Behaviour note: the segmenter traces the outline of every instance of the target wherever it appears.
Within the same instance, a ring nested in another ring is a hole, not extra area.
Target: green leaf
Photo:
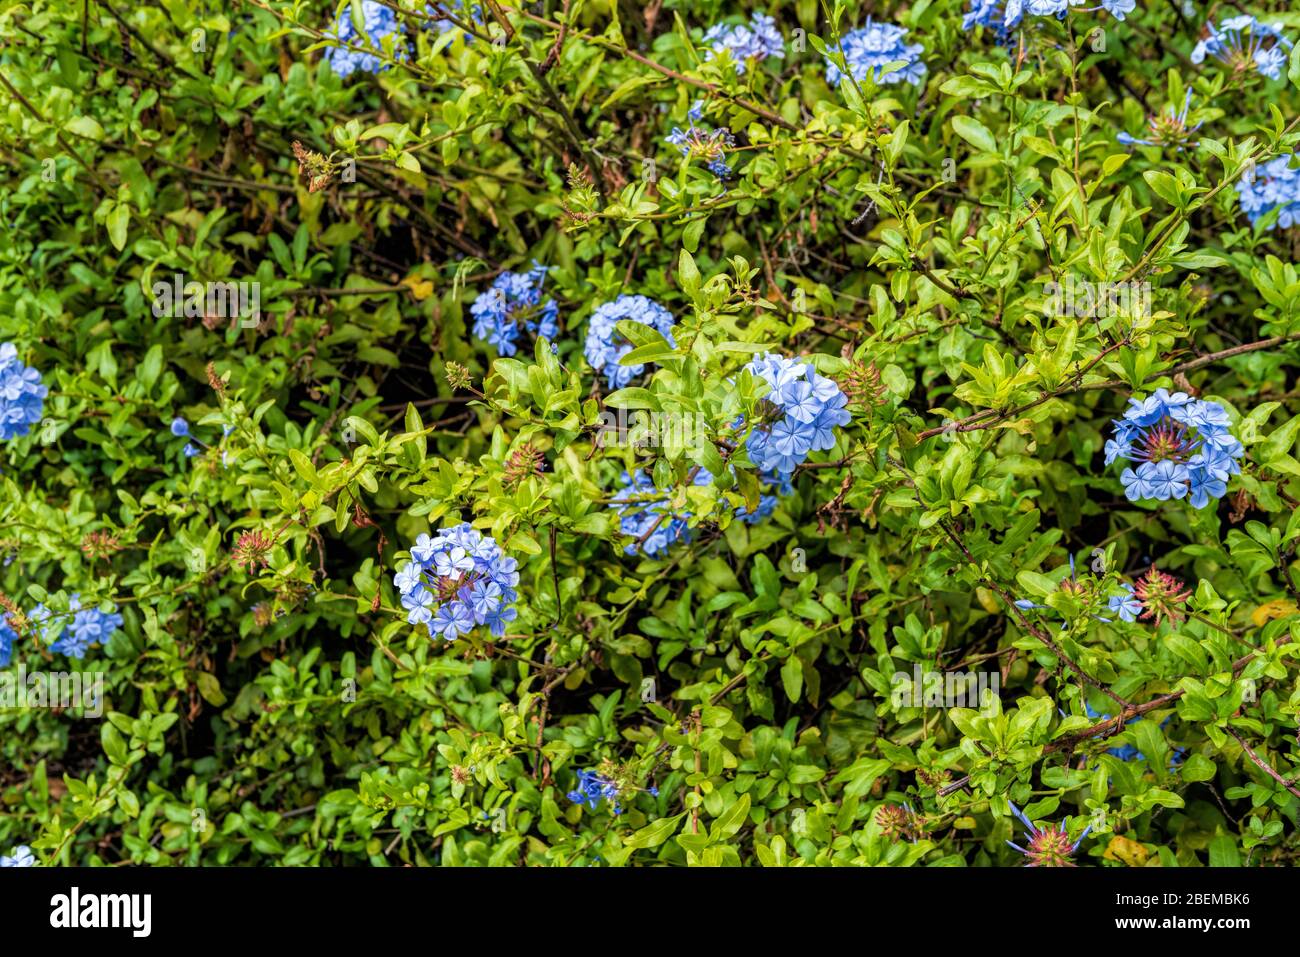
[[[125,247],[130,219],[130,209],[126,204],[118,203],[112,207],[106,219],[106,223],[111,243],[119,252]]]
[[[721,815],[711,824],[709,836],[711,842],[717,842],[729,839],[736,834],[745,823],[750,807],[750,798],[748,794],[744,794],[736,801]]]
[[[657,847],[673,835],[685,813],[668,818],[662,818],[640,829],[624,838],[624,845],[629,848],[648,848]]]
[[[978,150],[990,153],[999,153],[997,143],[992,133],[979,121],[967,116],[956,115],[951,118],[951,125],[955,132]]]

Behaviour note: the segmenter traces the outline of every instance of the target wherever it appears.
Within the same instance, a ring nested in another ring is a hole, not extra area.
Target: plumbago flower
[[[394,577],[402,605],[408,612],[408,622],[414,625],[425,624],[431,637],[442,637],[451,642],[479,625],[487,625],[491,634],[498,637],[504,635],[507,623],[518,617],[513,604],[518,597],[515,588],[519,580],[516,560],[506,556],[494,539],[483,535],[465,523],[432,535],[421,534],[410,551],[411,559],[400,566]]]
[[[702,117],[702,104],[698,102],[690,108],[688,129],[684,131],[676,126],[665,139],[668,143],[679,148],[682,155],[688,159],[698,159],[704,162],[707,168],[721,181],[731,176],[732,170],[723,157],[736,143],[729,129],[721,127],[711,130],[706,130],[695,125]]]
[[[1180,151],[1187,147],[1195,147],[1196,143],[1191,140],[1191,135],[1203,125],[1199,123],[1189,128],[1186,124],[1191,101],[1192,91],[1187,89],[1183,107],[1176,111],[1171,103],[1163,112],[1148,117],[1149,139],[1139,139],[1125,132],[1118,133],[1115,138],[1121,145],[1170,146]]]
[[[783,40],[773,17],[756,12],[752,16],[750,25],[731,25],[719,24],[710,28],[703,38],[703,43],[709,48],[704,56],[706,60],[713,59],[715,55],[724,51],[729,52],[737,73],[743,75],[746,71],[750,60],[761,61],[767,58],[783,58]]]
[[[1120,594],[1110,596],[1108,602],[1110,610],[1125,622],[1149,621],[1153,619],[1158,626],[1164,619],[1176,623],[1183,619],[1183,607],[1192,594],[1180,580],[1152,566],[1142,578],[1138,579],[1136,586],[1122,582],[1118,584],[1122,590]]]
[[[1065,828],[1052,825],[1038,826],[1028,819],[1012,802],[1007,801],[1013,813],[1024,825],[1029,839],[1026,847],[1022,847],[1009,840],[1005,842],[1027,858],[1026,867],[1072,867],[1077,866],[1071,858],[1092,828],[1090,823],[1072,843]]]
[[[603,799],[607,800],[613,813],[618,816],[624,810],[618,803],[621,794],[644,792],[657,797],[659,792],[657,787],[640,788],[626,769],[609,760],[601,762],[597,769],[577,770],[577,787],[566,795],[569,800],[579,804],[584,804],[594,811],[598,809],[599,802]]]
[[[1130,406],[1121,419],[1114,420],[1115,436],[1105,444],[1105,463],[1109,465],[1119,458],[1140,463],[1136,469],[1125,468],[1120,478],[1129,501],[1188,498],[1193,507],[1201,508],[1224,495],[1229,477],[1241,471],[1240,460],[1244,453],[1243,445],[1227,430],[1231,419],[1219,403],[1193,399],[1183,392],[1171,393],[1162,388],[1144,400],[1130,399]]]
[[[1179,579],[1160,571],[1153,565],[1143,578],[1139,579],[1134,590],[1134,597],[1144,609],[1140,616],[1142,620],[1154,620],[1158,626],[1165,619],[1176,625],[1184,619],[1184,607],[1192,594]]]
[[[847,397],[834,380],[818,375],[809,362],[766,353],[747,364],[746,370],[765,381],[771,389],[764,399],[764,416],[750,433],[746,447],[751,461],[761,470],[787,481],[811,451],[831,450],[836,444],[835,427],[849,424],[851,416],[847,409]]]
[[[849,74],[858,82],[869,78],[878,85],[885,85],[905,82],[920,86],[928,70],[920,58],[924,51],[923,44],[906,44],[902,39],[908,31],[904,28],[889,23],[873,23],[869,17],[863,26],[844,35],[841,40],[848,75],[828,58],[826,64],[827,82],[838,87]],[[886,72],[887,65],[894,67]]]
[[[1283,23],[1264,24],[1248,14],[1223,20],[1217,27],[1212,20],[1205,25],[1206,36],[1197,43],[1190,57],[1192,63],[1201,64],[1209,54],[1238,74],[1258,73],[1272,80],[1279,79],[1288,59],[1286,51],[1293,42],[1282,33]]]
[[[672,333],[674,318],[666,308],[646,296],[623,294],[613,301],[599,305],[590,317],[584,347],[584,355],[592,368],[604,374],[610,389],[621,389],[644,370],[644,364],[620,365],[620,359],[634,348],[617,333],[616,324],[621,321],[630,320],[649,326],[659,332],[671,345],[675,345]]]
[[[8,619],[0,610],[0,668],[6,667],[11,663],[13,647],[18,637],[17,633],[9,623]]]
[[[1025,15],[1063,19],[1069,7],[1079,7],[1085,0],[971,0],[970,8],[963,20],[963,29],[968,31],[977,25],[992,27],[1002,32],[1018,26]],[[1136,0],[1101,0],[1100,6],[1085,8],[1090,11],[1103,10],[1121,21],[1136,8]]]
[[[620,487],[615,493],[610,507],[618,514],[622,533],[634,540],[624,548],[626,554],[642,554],[648,557],[655,557],[665,552],[675,543],[691,541],[689,521],[693,514],[687,509],[673,510],[670,500],[671,492],[658,489],[648,475],[638,470],[631,474],[624,472],[620,477]],[[757,509],[752,512],[744,505],[737,506],[735,516],[748,524],[756,524],[770,516],[778,504],[778,495],[788,494],[793,489],[789,482],[771,474],[759,476],[764,487],[777,493],[762,492]],[[707,486],[713,482],[713,474],[701,467],[692,481],[693,486]]]
[[[92,644],[105,645],[123,622],[123,616],[117,612],[107,613],[101,612],[98,607],[86,608],[81,607],[79,594],[72,594],[70,601],[71,622],[67,624],[67,615],[56,615],[42,603],[37,605],[28,617],[52,652],[64,654],[73,659],[82,659]]]
[[[346,7],[336,20],[330,37],[341,45],[327,49],[324,59],[340,77],[347,77],[357,70],[372,73],[380,72],[389,66],[380,56],[354,47],[369,47],[383,52],[385,39],[394,36],[391,58],[404,61],[408,55],[401,39],[401,26],[394,10],[374,0],[362,0],[361,7],[365,31],[359,34],[352,19],[350,6]]]
[[[542,288],[548,268],[534,262],[534,268],[526,272],[505,272],[498,276],[489,289],[477,297],[469,310],[474,319],[473,336],[495,347],[501,356],[514,356],[521,328],[530,334],[553,341],[558,331],[558,307],[553,299],[542,300]]]
[[[1277,216],[1271,219],[1266,228],[1271,230],[1279,226],[1286,230],[1300,222],[1300,168],[1293,168],[1291,164],[1296,155],[1276,157],[1256,170],[1251,175],[1242,177],[1235,185],[1242,211],[1246,213],[1252,225],[1256,225],[1270,213],[1277,209]]]
[[[18,358],[16,347],[11,343],[0,343],[0,441],[27,435],[31,427],[42,420],[44,399],[48,393],[47,387],[41,383],[41,374],[35,369],[24,365]]]
[[[598,809],[599,802],[603,799],[608,800],[614,813],[619,815],[622,809],[618,806],[619,789],[615,782],[593,770],[579,770],[577,787],[566,795],[570,801],[586,805],[593,811]]]
[[[34,867],[36,863],[35,857],[29,846],[19,845],[13,849],[13,856],[0,855],[0,868]]]

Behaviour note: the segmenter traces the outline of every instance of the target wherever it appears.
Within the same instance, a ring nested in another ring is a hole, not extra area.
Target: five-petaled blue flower
[[[0,343],[0,441],[27,435],[31,427],[42,419],[45,398],[49,390],[41,381],[41,375],[36,369],[26,366],[18,359],[17,348],[11,343]]]

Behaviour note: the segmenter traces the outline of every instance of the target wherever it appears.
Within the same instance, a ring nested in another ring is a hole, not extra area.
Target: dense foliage
[[[1300,16],[1278,1],[1231,9],[1183,0],[921,0],[879,3],[570,0],[149,2],[40,0],[0,3],[0,152],[7,172],[0,214],[0,676],[103,672],[102,708],[28,699],[0,709],[0,849],[4,864],[1089,865],[1284,864],[1300,853],[1295,637],[1300,636],[1300,278],[1297,273]]]

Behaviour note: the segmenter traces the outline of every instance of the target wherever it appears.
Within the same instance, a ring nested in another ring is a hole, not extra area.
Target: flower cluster
[[[0,343],[0,441],[25,436],[33,425],[42,420],[44,399],[48,391],[41,381],[40,373],[33,368],[25,366],[18,358],[16,347],[11,343]]]
[[[542,288],[547,272],[546,267],[534,263],[534,268],[526,272],[504,272],[495,279],[491,287],[476,299],[469,310],[474,319],[473,333],[475,337],[494,346],[502,357],[516,354],[521,327],[530,334],[553,341],[558,331],[558,307],[553,299],[542,300]]]
[[[642,554],[648,557],[655,557],[667,551],[674,543],[691,541],[690,510],[674,511],[669,501],[669,493],[657,488],[649,476],[638,470],[631,474],[624,472],[620,477],[620,488],[614,493],[610,507],[618,514],[621,533],[634,539],[625,548],[625,554]],[[773,490],[762,492],[756,510],[751,511],[744,505],[737,506],[735,516],[748,524],[757,524],[770,516],[778,504],[778,495],[788,494],[792,489],[789,481],[770,474],[759,475],[764,487]],[[694,474],[692,485],[705,486],[713,483],[713,474],[706,469],[700,468]]]
[[[963,30],[969,31],[977,25],[995,28],[1002,34],[1017,26],[1025,15],[1064,18],[1069,7],[1080,5],[1084,0],[971,0],[970,8],[963,20]],[[1092,9],[1102,9],[1121,21],[1136,8],[1136,0],[1101,0],[1100,7]]]
[[[410,624],[425,624],[431,637],[442,637],[451,641],[480,625],[487,625],[492,635],[502,637],[507,624],[518,616],[513,604],[518,596],[515,588],[519,580],[516,560],[506,556],[495,540],[476,531],[466,522],[455,527],[441,530],[433,536],[421,534],[410,551],[411,559],[400,567],[393,578]]]
[[[761,61],[769,57],[783,58],[783,40],[773,17],[755,12],[752,16],[750,25],[732,25],[718,24],[709,29],[702,41],[709,49],[706,53],[706,59],[712,59],[718,52],[729,51],[737,73],[745,74],[750,59]]]
[[[1253,226],[1274,210],[1278,210],[1277,216],[1267,227],[1270,231],[1277,226],[1287,229],[1300,222],[1300,169],[1291,166],[1294,155],[1276,157],[1248,176],[1243,176],[1236,185],[1241,208],[1247,215]]]
[[[1230,419],[1225,409],[1217,403],[1192,398],[1183,392],[1170,393],[1162,388],[1144,400],[1130,399],[1130,406],[1121,419],[1114,420],[1115,436],[1105,444],[1105,463],[1109,465],[1119,458],[1141,463],[1136,469],[1125,468],[1120,478],[1129,501],[1180,499],[1187,496],[1193,507],[1200,508],[1225,494],[1227,479],[1241,471],[1240,461],[1245,449],[1228,430]]]
[[[1192,594],[1180,580],[1151,566],[1143,577],[1138,580],[1136,586],[1121,582],[1122,593],[1109,598],[1109,607],[1122,621],[1131,622],[1153,620],[1158,624],[1166,619],[1176,623],[1183,619],[1183,607]]]
[[[618,801],[621,794],[644,792],[657,797],[659,792],[657,787],[641,788],[631,779],[627,768],[623,768],[611,761],[603,761],[597,769],[577,770],[577,787],[566,795],[570,801],[588,806],[592,811],[597,810],[601,799],[607,800],[613,813],[618,816],[623,810]]]
[[[1283,23],[1264,24],[1248,14],[1223,20],[1217,27],[1213,21],[1206,24],[1207,36],[1196,44],[1190,58],[1192,63],[1201,64],[1207,55],[1217,59],[1236,73],[1256,72],[1270,79],[1278,80],[1288,60],[1286,49],[1292,47],[1292,41],[1282,34]]]
[[[327,49],[324,59],[340,77],[346,77],[358,70],[371,73],[381,72],[388,66],[380,56],[355,47],[369,47],[382,51],[385,39],[402,31],[395,11],[376,0],[362,0],[361,6],[365,33],[358,33],[353,23],[350,5],[341,12],[335,23],[331,38],[341,45]],[[408,55],[398,39],[395,43],[392,58],[402,61]]]
[[[36,859],[29,846],[21,845],[14,848],[12,856],[0,855],[0,868],[21,867],[35,867]]]
[[[1076,841],[1071,842],[1065,828],[1052,825],[1038,826],[1029,820],[1013,803],[1008,801],[1012,812],[1025,826],[1028,838],[1027,847],[1022,847],[1009,840],[1006,843],[1027,858],[1026,867],[1076,867],[1071,857],[1093,826],[1087,825]]]
[[[1197,145],[1191,141],[1191,135],[1200,128],[1201,123],[1188,127],[1187,120],[1191,102],[1192,91],[1188,89],[1181,110],[1176,110],[1171,103],[1163,112],[1148,117],[1149,139],[1139,139],[1125,132],[1118,133],[1115,138],[1121,145],[1170,146],[1179,150]]]
[[[70,604],[72,619],[70,625],[65,624],[66,616],[56,615],[43,604],[38,604],[28,617],[52,651],[76,659],[83,659],[91,644],[104,645],[123,623],[123,616],[116,612],[104,613],[97,607],[85,608],[81,606],[79,594],[72,594]]]
[[[915,844],[925,830],[925,823],[908,802],[901,805],[886,804],[879,807],[876,812],[875,820],[883,835],[892,840],[903,838]]]
[[[746,367],[750,373],[763,379],[771,389],[764,400],[769,412],[748,436],[747,449],[751,460],[762,471],[787,479],[812,451],[830,450],[837,440],[833,428],[848,424],[852,417],[847,409],[847,397],[835,381],[817,374],[809,362],[768,353],[752,360]]]
[[[869,17],[865,25],[844,35],[841,42],[845,63],[853,79],[860,82],[868,78],[877,84],[886,85],[905,81],[914,85],[920,85],[928,70],[920,58],[925,48],[920,44],[908,44],[903,41],[907,29],[888,23],[873,23]],[[827,82],[838,87],[847,75],[833,62],[827,59]],[[885,66],[893,64],[894,68],[885,73]]]
[[[696,102],[688,112],[689,126],[685,131],[676,126],[666,138],[666,142],[677,147],[685,158],[702,160],[708,169],[721,181],[730,177],[732,170],[724,158],[728,149],[734,147],[735,141],[730,131],[723,127],[707,130],[695,125],[702,117],[702,104]]]
[[[593,770],[577,770],[578,780],[576,789],[567,793],[567,798],[575,803],[585,804],[593,811],[597,810],[601,798],[608,800],[614,813],[619,814],[622,810],[618,804],[619,788],[615,782]]]
[[[644,370],[644,364],[620,365],[620,359],[634,348],[617,333],[616,324],[621,321],[630,320],[652,327],[667,339],[669,343],[675,345],[672,333],[674,318],[666,308],[646,296],[623,294],[613,301],[601,304],[590,317],[584,347],[584,355],[592,368],[605,375],[609,388],[621,389]]]

